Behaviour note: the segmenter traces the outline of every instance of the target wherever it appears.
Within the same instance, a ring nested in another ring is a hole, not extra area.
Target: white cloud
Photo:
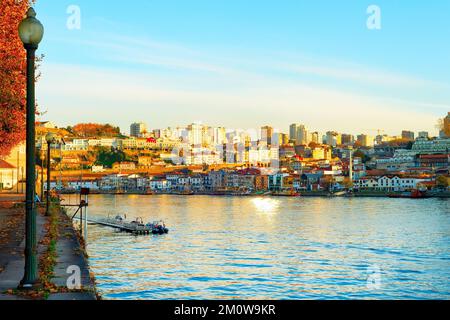
[[[153,75],[113,69],[93,68],[65,65],[47,64],[42,67],[43,76],[38,85],[39,101],[41,106],[49,111],[47,116],[56,121],[71,124],[81,121],[111,122],[126,128],[131,121],[142,120],[146,121],[153,127],[160,127],[180,125],[199,120],[214,125],[222,125],[239,128],[258,127],[265,124],[272,124],[285,132],[290,122],[303,122],[313,129],[322,131],[331,130],[358,133],[380,128],[397,135],[400,129],[432,130],[436,121],[436,114],[444,114],[448,108],[440,105],[431,114],[427,109],[413,108],[417,103],[409,101],[395,101],[365,96],[351,92],[346,92],[276,79],[264,78],[239,78],[185,74],[174,77],[165,75]]]

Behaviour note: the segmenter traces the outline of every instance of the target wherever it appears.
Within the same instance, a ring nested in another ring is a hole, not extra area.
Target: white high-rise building
[[[227,142],[226,132],[226,128],[222,127],[215,127],[217,128],[213,128],[213,144],[215,145],[219,145],[223,144]]]
[[[188,132],[188,135],[189,143],[193,145],[200,146],[202,146],[203,142],[203,140],[204,126],[200,124],[192,124],[187,127]]]

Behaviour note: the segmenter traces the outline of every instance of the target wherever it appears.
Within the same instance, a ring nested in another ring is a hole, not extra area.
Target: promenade
[[[96,300],[95,283],[89,272],[89,268],[85,252],[69,219],[61,210],[57,209],[52,217],[45,217],[44,208],[40,208],[37,217],[37,236],[40,277],[42,281],[40,290],[27,293],[17,290],[24,273],[25,223],[25,211],[23,207],[24,195],[8,195],[0,194],[0,300],[26,300],[30,299],[41,300]],[[76,266],[80,268],[82,290],[68,290],[67,285],[67,278],[72,275],[66,272],[70,266]],[[54,238],[50,238],[53,223],[56,232],[52,233]]]

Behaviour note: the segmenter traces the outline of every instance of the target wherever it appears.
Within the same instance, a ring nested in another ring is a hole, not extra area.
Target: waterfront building
[[[449,168],[450,164],[450,154],[446,153],[447,154],[422,154],[418,155],[417,162],[418,166],[421,167],[425,167],[435,169],[442,169]]]
[[[103,176],[98,182],[100,190],[107,191],[118,190],[122,188],[124,184],[123,181],[129,176],[125,174],[115,174],[111,175]]]
[[[227,172],[224,177],[225,187],[229,190],[240,190],[253,191],[255,188],[255,181],[256,173],[251,170],[253,169],[249,169],[245,170],[241,170],[233,172]]]
[[[171,182],[166,179],[162,177],[153,177],[149,182],[149,186],[152,191],[159,191],[163,192],[168,191],[172,188],[171,183]]]
[[[202,191],[203,189],[203,177],[200,173],[196,175],[180,175],[176,181],[175,186],[175,188],[179,191],[191,190],[192,191]]]
[[[364,177],[355,181],[354,188],[358,190],[375,191],[394,192],[411,190],[417,188],[420,183],[426,182],[432,180],[431,178],[412,177],[404,176],[406,177],[394,176],[382,176],[380,177]]]
[[[320,172],[316,173],[305,173],[300,176],[301,183],[301,187],[305,188],[308,190],[313,191],[311,190],[316,190],[319,188],[320,182],[323,176],[323,172]]]
[[[83,188],[87,188],[95,191],[100,190],[100,186],[98,180],[94,178],[80,180],[71,178],[72,179],[67,179],[63,181],[62,186],[59,182],[55,181],[51,181],[50,185],[50,189],[53,190],[59,190],[62,188],[67,191],[79,191]],[[47,191],[47,186],[45,182],[44,187],[44,191]]]
[[[269,186],[269,176],[265,175],[255,175],[254,183],[255,185],[255,191],[264,191],[268,190]]]
[[[354,182],[353,188],[356,190],[376,190],[376,189],[378,186],[378,177],[366,176],[358,179],[355,179]]]
[[[294,180],[293,177],[286,173],[277,173],[268,176],[268,190],[273,191],[283,191],[292,190],[293,188],[293,184]]]
[[[143,191],[149,187],[149,179],[140,175],[136,174],[129,175],[125,174],[114,174],[112,175],[108,175],[101,178],[98,182],[100,190],[105,191],[116,191],[120,190],[125,191]]]
[[[412,150],[417,154],[430,154],[449,153],[450,147],[450,139],[446,138],[442,139],[443,138],[437,138],[429,140],[430,139],[425,139],[421,138],[423,139],[417,139],[414,144],[413,143]]]
[[[208,174],[207,186],[208,188],[213,190],[217,190],[221,189],[225,187],[225,177],[226,173],[223,169],[218,171],[210,171]]]
[[[306,187],[303,186],[302,183],[300,176],[301,175],[296,175],[295,177],[294,175],[293,185],[293,189],[296,191],[301,191],[306,190]]]
[[[397,171],[404,171],[415,166],[416,164],[416,152],[409,150],[399,149],[394,152],[394,156],[392,157],[378,158],[376,161],[376,167],[378,170]]]

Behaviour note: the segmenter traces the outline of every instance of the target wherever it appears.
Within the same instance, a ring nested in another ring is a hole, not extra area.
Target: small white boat
[[[341,197],[346,195],[348,193],[345,191],[337,191],[339,192],[330,193],[330,196],[333,197]]]
[[[169,231],[164,222],[164,221],[160,220],[162,221],[156,221],[152,223],[149,223],[145,226],[152,229],[152,233],[154,234],[158,234],[162,235],[163,234],[167,234]]]

